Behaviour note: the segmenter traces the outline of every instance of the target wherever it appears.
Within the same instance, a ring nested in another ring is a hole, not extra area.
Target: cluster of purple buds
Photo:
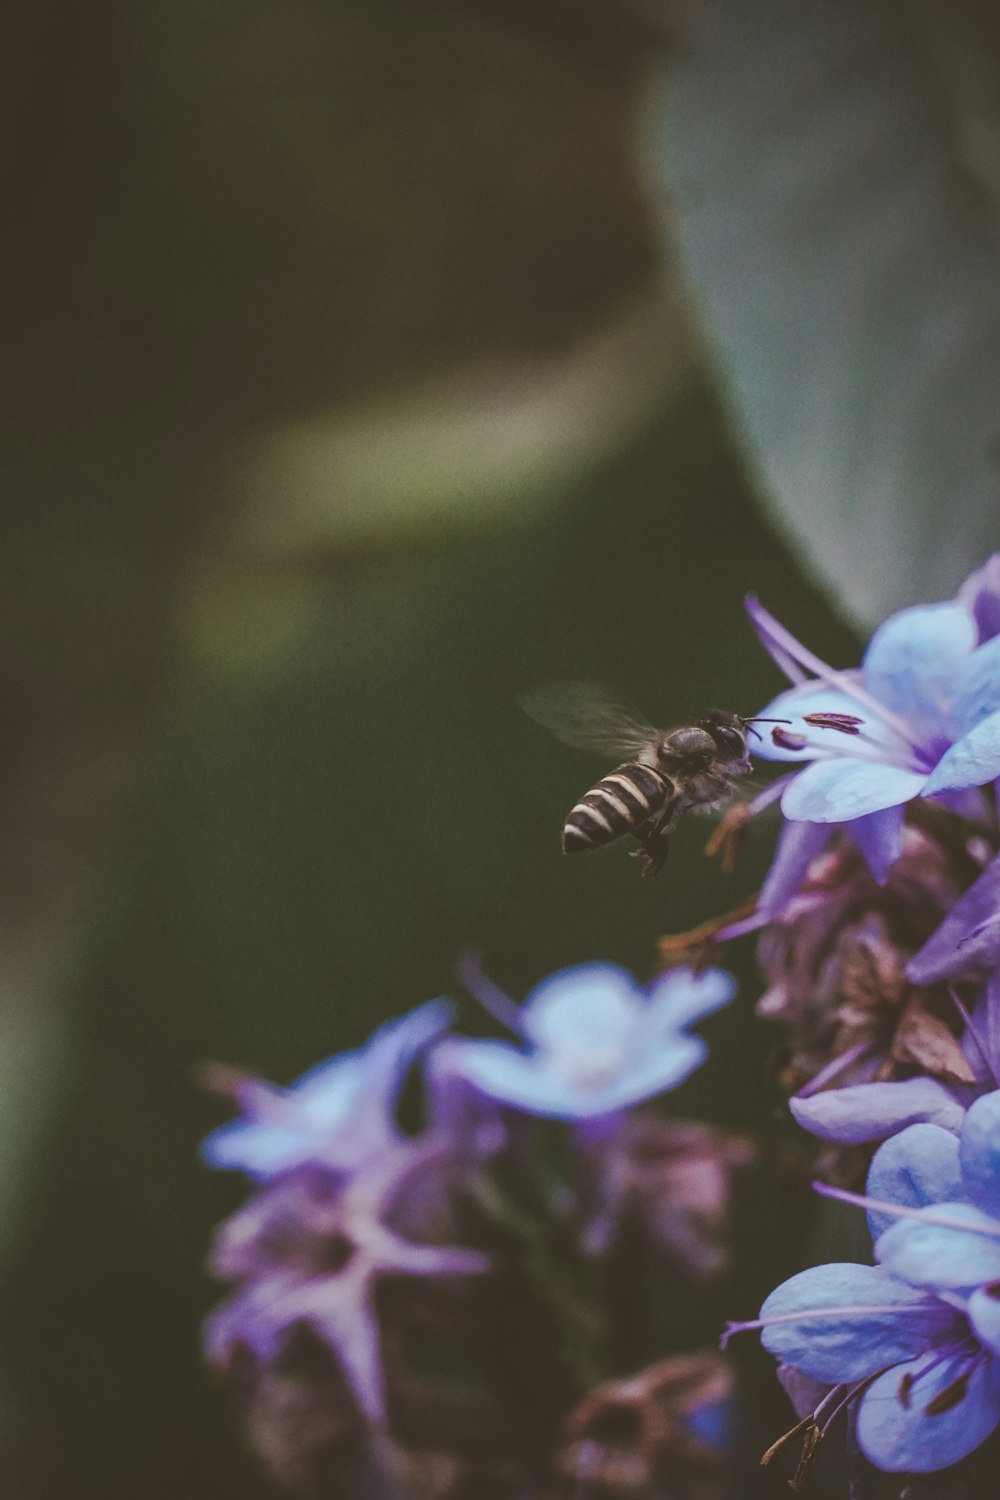
[[[900,1475],[931,1474],[976,1462],[994,1477],[954,1492],[987,1496],[995,1490],[1000,1399],[1000,840],[996,800],[1000,777],[1000,553],[969,579],[952,602],[901,610],[877,630],[857,670],[834,670],[807,649],[753,598],[747,607],[760,639],[791,683],[761,713],[786,720],[756,752],[788,767],[750,810],[779,802],[784,820],[776,855],[753,911],[714,928],[714,942],[756,931],[766,985],[757,1010],[787,1028],[777,1071],[797,1122],[822,1141],[817,1190],[867,1208],[876,1265],[833,1264],[802,1272],[772,1292],[755,1321],[732,1328],[759,1328],[799,1411],[800,1483],[823,1434],[846,1411],[855,1465]]]
[[[648,1360],[645,1318],[630,1366],[616,1306],[635,1297],[637,1260],[689,1287],[717,1272],[725,1262],[726,1213],[732,1174],[750,1160],[746,1141],[703,1125],[668,1119],[648,1107],[702,1063],[707,1046],[690,1028],[732,999],[733,983],[722,971],[674,971],[647,991],[614,965],[590,964],[556,974],[518,1006],[467,965],[466,981],[515,1034],[514,1041],[474,1040],[453,1034],[451,1006],[435,1001],[377,1032],[362,1051],[332,1059],[284,1090],[220,1069],[214,1083],[237,1100],[242,1116],[209,1136],[203,1151],[210,1165],[244,1172],[256,1185],[252,1197],[217,1231],[211,1268],[232,1290],[206,1325],[206,1353],[245,1418],[251,1442],[277,1478],[303,1494],[441,1499],[572,1494],[583,1484],[631,1495],[670,1476],[671,1492],[686,1500],[715,1500],[726,1470],[716,1431],[730,1399],[727,1365],[716,1351]],[[408,1132],[400,1125],[399,1092],[418,1077],[424,1100]]]

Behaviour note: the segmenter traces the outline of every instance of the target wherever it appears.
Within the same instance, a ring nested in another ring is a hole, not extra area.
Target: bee
[[[584,684],[565,684],[530,694],[520,700],[524,710],[566,744],[630,757],[585,793],[568,813],[561,837],[565,854],[585,853],[629,834],[638,841],[644,876],[656,876],[667,857],[670,830],[679,815],[691,809],[715,810],[733,796],[735,779],[751,770],[748,748],[753,723],[764,721],[713,708],[695,723],[660,731],[608,699],[600,690]]]

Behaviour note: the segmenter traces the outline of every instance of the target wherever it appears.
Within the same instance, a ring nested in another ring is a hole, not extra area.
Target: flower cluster
[[[805,1462],[840,1411],[847,1409],[857,1461],[892,1474],[934,1473],[967,1460],[991,1441],[1000,1419],[1000,1155],[1000,844],[994,788],[1000,777],[1000,553],[969,579],[952,602],[903,610],[877,630],[858,669],[836,671],[807,650],[753,598],[747,606],[759,637],[792,684],[761,711],[787,721],[757,753],[791,767],[758,801],[779,801],[784,820],[775,859],[752,915],[715,931],[724,940],[754,930],[767,987],[757,1011],[786,1025],[789,1039],[779,1069],[796,1122],[828,1144],[819,1156],[819,1191],[867,1206],[876,1265],[832,1264],[794,1275],[767,1299],[756,1322],[765,1345],[782,1363],[782,1379],[799,1408]],[[830,1185],[851,1181],[874,1144],[864,1197]]]
[[[728,1403],[729,1377],[717,1353],[662,1359],[637,1371],[649,1348],[644,1326],[628,1376],[614,1310],[631,1296],[642,1258],[691,1285],[722,1268],[729,1179],[748,1159],[747,1143],[710,1127],[669,1120],[637,1108],[680,1083],[704,1059],[706,1046],[689,1027],[729,1001],[734,987],[725,973],[676,971],[645,991],[614,965],[590,964],[552,976],[518,1007],[477,975],[468,980],[517,1032],[515,1043],[450,1035],[452,1009],[436,1001],[379,1030],[363,1050],[327,1062],[284,1090],[232,1073],[215,1077],[241,1106],[241,1117],[208,1137],[203,1154],[212,1165],[241,1171],[255,1182],[255,1194],[217,1233],[211,1267],[234,1290],[206,1325],[206,1354],[242,1406],[254,1444],[276,1477],[305,1492],[443,1497],[557,1492],[560,1485],[597,1481],[622,1494],[669,1474],[679,1496],[709,1500],[717,1494],[724,1463],[709,1427]],[[407,1135],[396,1118],[401,1085],[415,1071],[424,1079],[424,1124]]]
[[[282,1090],[230,1071],[213,1075],[242,1113],[207,1139],[206,1160],[252,1178],[255,1194],[217,1233],[212,1266],[232,1291],[206,1327],[207,1354],[245,1411],[252,1439],[276,1475],[307,1493],[440,1500],[589,1493],[715,1500],[725,1472],[718,1438],[729,1408],[729,1377],[721,1354],[679,1354],[651,1332],[651,1308],[676,1286],[687,1301],[727,1263],[727,1214],[733,1177],[753,1156],[747,1140],[648,1108],[704,1062],[707,1043],[691,1029],[733,999],[733,979],[708,963],[721,944],[754,932],[765,983],[757,1013],[786,1028],[776,1072],[796,1122],[818,1140],[818,1191],[867,1209],[875,1262],[819,1265],[785,1280],[741,1329],[758,1329],[799,1412],[799,1484],[830,1425],[847,1413],[854,1493],[894,1500],[917,1493],[906,1476],[985,1473],[963,1496],[992,1496],[1000,1453],[1000,617],[1000,553],[947,602],[900,611],[877,630],[857,669],[831,669],[753,599],[748,607],[757,634],[790,683],[748,724],[770,722],[757,754],[783,764],[783,774],[724,823],[712,844],[727,850],[754,815],[778,804],[784,818],[773,863],[753,908],[662,943],[667,971],[647,989],[614,965],[591,963],[550,976],[518,1006],[467,962],[465,985],[512,1035],[506,1041],[456,1035],[450,1006],[434,1001]],[[398,1103],[405,1078],[421,1080],[422,1116],[404,1132]]]
[[[975,1451],[1000,1426],[1000,1092],[993,1091],[969,1107],[958,1135],[932,1124],[911,1125],[878,1148],[870,1168],[866,1197],[855,1200],[867,1207],[877,1265],[830,1264],[796,1274],[770,1294],[755,1323],[730,1327],[761,1327],[763,1343],[784,1365],[826,1387],[820,1400],[805,1416],[806,1426],[820,1434],[842,1407],[853,1407],[853,1431],[862,1454],[875,1466],[889,1472],[923,1473],[951,1466]]]

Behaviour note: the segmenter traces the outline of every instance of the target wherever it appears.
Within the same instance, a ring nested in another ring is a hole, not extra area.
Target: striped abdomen
[[[603,845],[639,828],[643,823],[662,814],[676,791],[672,781],[656,770],[638,763],[626,763],[605,777],[576,804],[569,814],[563,830],[563,850],[568,854],[585,851]]]

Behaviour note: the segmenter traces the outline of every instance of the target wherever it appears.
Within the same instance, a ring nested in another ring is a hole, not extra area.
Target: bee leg
[[[642,861],[642,876],[652,878],[659,874],[667,857],[669,840],[668,831],[664,825],[647,822],[640,826],[634,834],[641,848],[633,851],[633,855]]]

